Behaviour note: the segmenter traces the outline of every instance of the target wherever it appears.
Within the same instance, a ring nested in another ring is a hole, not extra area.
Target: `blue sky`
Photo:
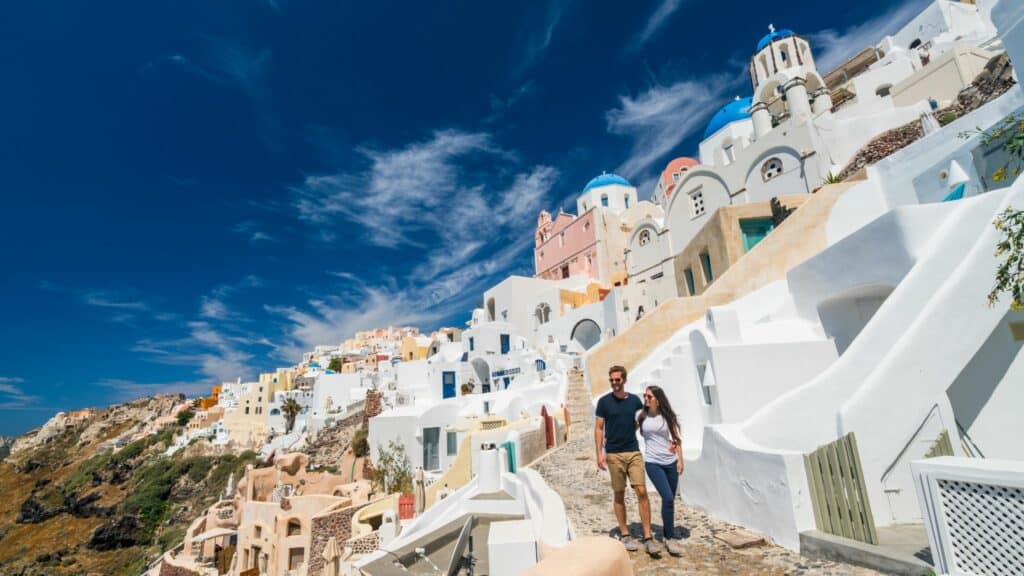
[[[511,273],[532,274],[532,232],[538,210],[568,207],[587,180],[604,169],[625,175],[648,197],[659,167],[676,155],[692,155],[709,116],[733,97],[749,95],[746,62],[770,22],[809,36],[822,72],[906,22],[926,1],[848,3],[812,10],[807,3],[653,0],[626,3],[586,1],[402,3],[279,0],[200,2],[24,2],[8,5],[0,26],[5,81],[0,89],[0,375],[0,434],[20,433],[45,421],[53,412],[167,391],[199,392],[222,379],[246,378],[295,360],[313,344],[339,342],[355,330],[393,323],[431,328],[464,322],[485,289]]]

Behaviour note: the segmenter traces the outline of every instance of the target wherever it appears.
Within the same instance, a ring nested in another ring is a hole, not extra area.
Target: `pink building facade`
[[[542,279],[557,280],[574,276],[585,277],[607,286],[618,285],[626,279],[624,254],[626,225],[625,215],[636,212],[639,207],[636,190],[625,178],[612,174],[602,174],[589,182],[577,199],[577,215],[560,212],[554,217],[547,211],[540,212],[535,237],[535,276]]]
[[[597,264],[597,236],[594,224],[594,209],[578,217],[561,212],[554,220],[547,211],[540,212],[535,240],[535,263],[536,277],[545,279],[556,280],[573,276],[582,276],[598,280],[600,275]]]

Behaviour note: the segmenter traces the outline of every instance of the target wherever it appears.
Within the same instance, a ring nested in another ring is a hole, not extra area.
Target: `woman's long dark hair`
[[[680,430],[677,417],[668,400],[662,388],[655,385],[649,385],[646,389],[650,391],[658,402],[660,415],[663,417],[669,428],[670,433],[673,440],[676,444],[681,446]],[[645,419],[648,417],[648,407],[646,403],[638,418],[638,423],[641,428]]]

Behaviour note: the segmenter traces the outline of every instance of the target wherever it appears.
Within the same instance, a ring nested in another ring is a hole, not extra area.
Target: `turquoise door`
[[[748,252],[769,234],[773,229],[773,223],[771,218],[761,218],[757,219],[752,219],[740,220],[740,226],[743,237],[744,247],[745,252]]]

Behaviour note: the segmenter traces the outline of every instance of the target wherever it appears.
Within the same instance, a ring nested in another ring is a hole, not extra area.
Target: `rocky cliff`
[[[240,477],[246,465],[258,461],[255,452],[234,453],[213,447],[201,440],[170,457],[163,456],[179,426],[173,422],[161,429],[152,428],[157,418],[171,416],[184,399],[177,395],[163,395],[100,409],[58,414],[40,428],[14,440],[0,443],[0,448],[11,452],[0,465],[0,484],[5,492],[0,500],[0,575],[137,575],[146,564],[180,542],[186,526],[197,513],[213,503],[224,490],[230,476]]]

